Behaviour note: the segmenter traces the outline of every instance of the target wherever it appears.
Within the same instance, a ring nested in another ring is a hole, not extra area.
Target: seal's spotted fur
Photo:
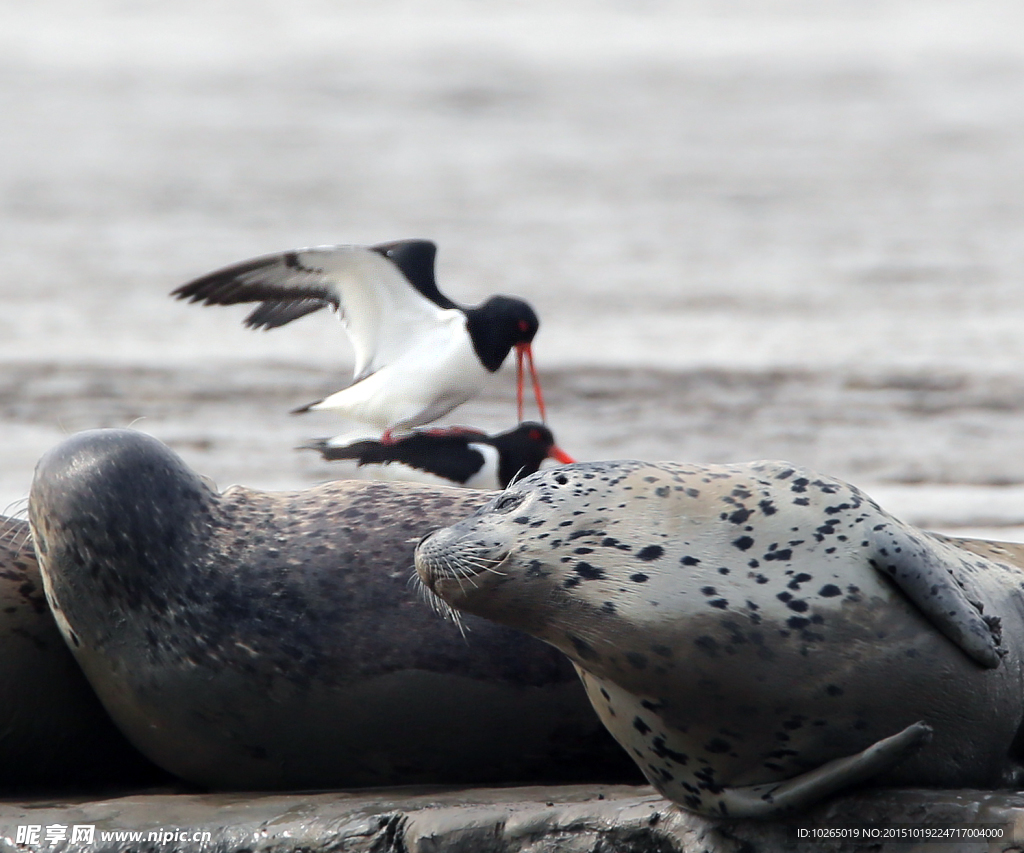
[[[849,484],[780,462],[719,466],[632,462],[577,464],[533,475],[499,495],[474,515],[423,540],[417,551],[418,574],[429,589],[453,606],[525,630],[558,647],[574,661],[600,717],[661,793],[689,809],[708,814],[758,817],[805,806],[838,789],[874,776],[893,783],[945,786],[991,786],[1003,783],[1016,772],[1012,745],[1024,711],[1020,640],[1024,635],[1024,572],[999,560],[998,548],[969,549],[901,523]]]
[[[207,787],[257,789],[356,787],[404,784],[487,784],[529,780],[622,778],[622,755],[597,723],[569,663],[555,650],[499,625],[467,618],[468,641],[419,602],[409,584],[413,547],[427,531],[466,516],[489,498],[478,491],[395,483],[341,481],[298,492],[267,492],[235,486],[219,493],[158,440],[132,430],[94,430],[69,437],[39,460],[28,509],[50,610],[49,631],[59,643],[58,629],[117,725],[152,759],[185,780]],[[22,682],[0,678],[1,713]],[[17,615],[0,613],[0,633]],[[0,736],[0,759],[8,745]]]

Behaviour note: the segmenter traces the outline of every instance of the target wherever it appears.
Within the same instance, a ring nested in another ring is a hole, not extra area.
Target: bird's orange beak
[[[552,458],[565,464],[573,464],[577,460],[575,460],[557,446],[552,446],[548,453],[549,458]]]
[[[523,367],[524,357],[528,364],[533,388],[540,416],[542,422],[546,421],[545,407],[541,388],[534,364],[530,343],[520,343],[515,345],[517,364],[517,399],[518,421],[523,422],[523,401],[524,371]]]

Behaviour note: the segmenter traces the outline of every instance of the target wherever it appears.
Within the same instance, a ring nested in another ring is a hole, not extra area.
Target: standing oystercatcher
[[[340,446],[332,444],[332,439],[315,439],[301,448],[318,450],[326,460],[354,460],[359,467],[373,466],[376,478],[496,490],[506,488],[512,481],[536,472],[545,459],[551,458],[563,463],[573,463],[573,459],[558,447],[550,430],[540,423],[525,422],[512,430],[492,436],[466,428],[415,431],[387,442],[364,440]]]
[[[527,362],[541,419],[545,419],[543,398],[533,361],[531,343],[540,325],[534,310],[523,300],[498,295],[475,307],[461,307],[439,292],[434,275],[435,243],[425,240],[405,240],[373,246],[316,247],[260,257],[221,269],[175,289],[171,295],[194,302],[223,305],[250,302],[261,302],[245,319],[245,326],[269,330],[328,306],[339,315],[355,350],[354,381],[350,386],[294,412],[333,410],[382,430],[384,442],[392,440],[392,433],[435,421],[480,392],[489,375],[498,370],[513,347],[517,354],[517,397],[520,422],[523,414],[523,361]]]

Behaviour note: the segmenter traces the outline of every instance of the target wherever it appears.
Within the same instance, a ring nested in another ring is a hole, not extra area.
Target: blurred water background
[[[709,461],[785,458],[854,481],[906,519],[932,527],[1024,539],[1024,7],[1017,0],[841,2],[814,0],[561,0],[379,0],[373,3],[318,0],[42,0],[0,6],[0,507],[26,496],[37,457],[68,433],[93,427],[133,425],[162,439],[220,484],[296,489],[330,478],[337,470],[293,446],[346,428],[329,414],[290,416],[287,411],[346,384],[352,355],[334,318],[316,315],[269,334],[243,330],[244,309],[199,309],[167,298],[174,286],[220,266],[267,252],[311,245],[427,237],[438,241],[441,289],[466,303],[503,291],[531,300],[543,320],[535,346],[556,437],[578,459],[633,457]],[[450,419],[498,431],[514,424],[514,381],[507,366],[487,393]]]

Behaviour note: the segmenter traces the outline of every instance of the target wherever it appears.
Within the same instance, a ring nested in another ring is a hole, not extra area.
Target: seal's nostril
[[[416,545],[417,549],[428,539],[433,535],[434,531],[431,531],[426,534],[420,538]]]

